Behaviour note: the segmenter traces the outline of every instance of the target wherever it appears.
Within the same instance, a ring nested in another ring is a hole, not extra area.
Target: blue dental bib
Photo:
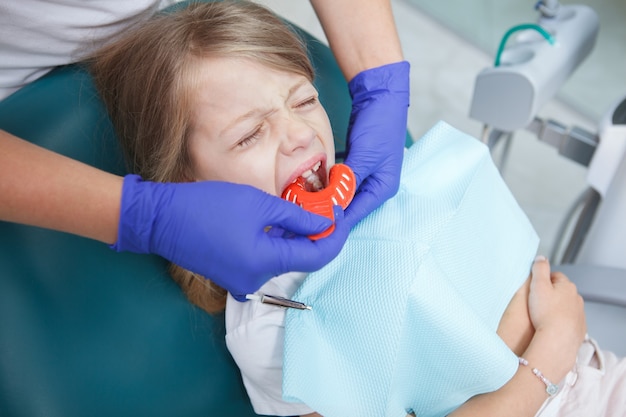
[[[399,193],[356,226],[339,256],[323,269],[308,276],[293,298],[313,307],[311,311],[288,310],[285,325],[283,397],[289,401],[302,402],[326,417],[362,416],[403,417],[411,410],[418,416],[444,416],[476,394],[497,390],[513,376],[518,367],[517,357],[496,334],[500,319],[511,298],[527,277],[538,246],[538,237],[497,171],[485,145],[441,121],[405,153]]]

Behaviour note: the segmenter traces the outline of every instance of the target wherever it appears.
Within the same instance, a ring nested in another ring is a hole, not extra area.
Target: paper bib
[[[474,395],[498,389],[511,378],[518,368],[517,358],[496,334],[498,323],[510,299],[527,277],[538,246],[538,237],[499,174],[486,147],[476,139],[440,122],[406,152],[399,193],[355,227],[340,255],[323,269],[308,276],[293,298],[312,306],[312,311],[288,310],[285,327],[283,396],[286,400],[305,403],[325,417],[366,416],[404,417],[409,409],[418,416],[444,416]]]

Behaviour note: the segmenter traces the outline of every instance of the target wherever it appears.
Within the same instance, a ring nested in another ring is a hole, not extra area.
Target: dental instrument
[[[312,307],[303,303],[285,298],[284,297],[274,296],[267,294],[247,294],[246,299],[260,302],[265,304],[269,304],[273,305],[287,308],[291,308],[301,310],[312,310]]]
[[[317,240],[321,238],[326,237],[334,231],[334,217],[333,206],[339,205],[344,209],[346,209],[354,197],[356,190],[356,179],[354,174],[350,167],[344,164],[336,164],[330,169],[329,178],[329,183],[327,187],[318,191],[307,191],[305,187],[307,180],[301,177],[285,189],[282,195],[283,199],[287,200],[299,205],[306,210],[326,217],[332,220],[333,224],[326,230],[318,234],[309,236],[310,240]]]

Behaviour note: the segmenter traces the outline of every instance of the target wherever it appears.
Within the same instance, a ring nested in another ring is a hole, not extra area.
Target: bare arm
[[[548,397],[544,384],[531,372],[531,367],[537,367],[546,375],[551,375],[555,383],[565,375],[566,371],[555,371],[554,364],[559,362],[559,353],[548,353],[547,347],[553,344],[549,335],[541,336],[537,335],[523,356],[529,361],[530,366],[520,366],[513,378],[501,388],[494,392],[475,396],[449,415],[450,417],[481,416],[487,417],[492,416],[533,417]],[[557,365],[558,368],[563,368],[563,365]]]
[[[0,220],[37,226],[66,232],[98,240],[110,244],[116,242],[123,178],[105,172],[24,141],[0,129]]]
[[[546,387],[531,371],[533,367],[537,368],[553,383],[560,381],[574,365],[577,353],[586,332],[583,302],[574,285],[561,273],[551,273],[547,260],[535,262],[528,297],[528,312],[533,325],[536,330],[529,344],[521,355],[529,362],[529,366],[520,366],[513,378],[497,391],[473,397],[450,415],[454,417],[475,416],[496,416],[533,417],[547,398]]]
[[[363,70],[404,60],[397,32],[390,2],[389,0],[311,0],[312,5],[321,23],[332,50],[344,75],[348,81]]]

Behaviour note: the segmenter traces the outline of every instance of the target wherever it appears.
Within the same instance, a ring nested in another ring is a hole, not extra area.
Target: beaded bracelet
[[[550,396],[554,396],[558,392],[559,386],[553,383],[548,379],[536,368],[532,368],[532,373],[536,376],[544,383],[546,387],[546,391]],[[521,357],[518,357],[520,365],[528,366],[529,364],[527,360]]]

